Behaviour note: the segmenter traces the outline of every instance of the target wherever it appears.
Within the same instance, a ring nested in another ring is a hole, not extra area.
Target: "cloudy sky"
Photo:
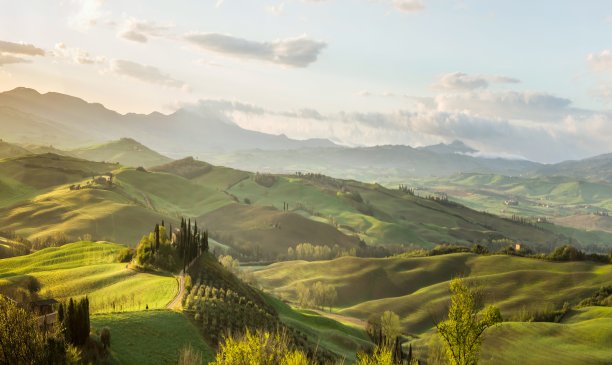
[[[481,150],[483,154],[522,157],[545,162],[584,157],[612,151],[612,5],[611,1],[369,0],[212,0],[186,1],[43,0],[22,2],[3,1],[0,16],[0,91],[22,86],[71,94],[121,112],[171,112],[182,107],[216,109],[246,128],[298,138],[325,137],[346,145],[407,144],[417,146],[459,139]]]

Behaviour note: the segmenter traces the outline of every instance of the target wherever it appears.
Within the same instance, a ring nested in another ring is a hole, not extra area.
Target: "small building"
[[[515,250],[516,252],[520,252],[521,250],[521,245],[522,244],[519,243],[515,244]]]
[[[30,310],[34,313],[40,316],[43,316],[54,312],[56,308],[55,307],[60,303],[54,299],[50,298],[51,299],[46,299],[34,301],[30,302]]]
[[[505,200],[504,203],[505,205],[510,206],[518,206],[519,204],[519,202],[518,201],[513,199],[508,199],[510,200]]]

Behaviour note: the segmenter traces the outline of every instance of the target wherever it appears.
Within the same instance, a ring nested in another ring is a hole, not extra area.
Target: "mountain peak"
[[[475,153],[479,151],[467,145],[463,141],[457,140],[453,140],[452,142],[447,144],[443,143],[439,143],[439,144],[421,147],[419,149],[428,151],[436,153],[447,154],[464,154]]]

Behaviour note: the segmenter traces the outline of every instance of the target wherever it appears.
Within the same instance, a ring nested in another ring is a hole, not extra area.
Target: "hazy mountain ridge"
[[[612,181],[612,153],[577,161],[568,161],[550,165],[524,160],[482,157],[473,155],[477,150],[460,141],[416,148],[400,145],[347,148],[341,147],[326,139],[294,140],[284,135],[272,135],[242,128],[220,113],[205,109],[196,112],[185,108],[168,115],[156,112],[148,114],[120,114],[97,103],[89,103],[76,97],[51,92],[43,94],[29,88],[17,88],[0,94],[0,136],[13,142],[55,145],[62,149],[73,149],[125,138],[133,138],[149,148],[171,158],[182,158],[186,156],[197,156],[215,164],[251,171],[263,171],[277,173],[291,173],[297,171],[321,172],[331,176],[392,184],[401,182],[408,177],[449,176],[458,173],[491,173],[512,176],[539,176],[562,175],[588,179]],[[147,166],[162,164],[169,161],[160,160]]]
[[[98,103],[89,103],[79,98],[52,92],[42,94],[32,89],[20,87],[0,94],[0,134],[6,138],[19,142],[46,144],[51,142],[63,148],[74,148],[89,144],[105,142],[125,137],[135,138],[150,147],[164,146],[162,153],[183,157],[190,154],[222,150],[227,151],[258,148],[277,149],[310,148],[336,146],[332,142],[322,139],[294,140],[282,135],[272,135],[244,129],[220,116],[210,113],[203,116],[183,109],[171,114],[152,113],[147,115],[130,113],[124,115],[108,109]],[[1,112],[9,109],[21,114],[19,123],[14,123],[17,116]],[[32,133],[46,127],[51,136]]]

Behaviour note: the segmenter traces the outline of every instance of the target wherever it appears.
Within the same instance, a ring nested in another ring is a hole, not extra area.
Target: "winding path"
[[[181,270],[177,278],[179,285],[179,289],[177,294],[173,300],[169,302],[167,306],[165,307],[168,309],[173,309],[178,306],[178,304],[181,300],[184,295],[185,289],[185,271]],[[201,255],[201,253],[189,263],[186,269],[187,270],[192,266]]]

